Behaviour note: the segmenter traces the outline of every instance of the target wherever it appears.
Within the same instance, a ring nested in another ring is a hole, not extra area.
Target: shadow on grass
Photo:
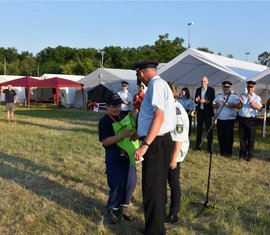
[[[106,194],[108,190],[104,187],[98,186],[97,185],[90,182],[89,181],[80,179],[73,176],[68,176],[59,171],[55,170],[52,169],[46,166],[41,166],[36,164],[32,161],[27,159],[24,159],[16,156],[5,154],[7,153],[0,152],[0,160],[2,160],[9,163],[16,164],[21,164],[25,167],[24,168],[28,169],[33,172],[45,172],[49,174],[51,174],[56,177],[59,176],[66,181],[72,181],[76,183],[81,183],[92,188],[94,188],[101,192],[105,193]]]
[[[90,130],[86,128],[75,128],[71,127],[69,128],[65,128],[57,126],[52,126],[41,124],[39,124],[31,122],[19,120],[17,120],[16,123],[24,125],[38,126],[37,127],[48,129],[51,130],[65,131],[74,132],[81,132],[92,135],[96,135],[99,133],[96,131]]]
[[[14,156],[1,152],[0,153],[0,175],[3,179],[12,181],[40,196],[47,198],[47,200],[56,202],[59,205],[74,212],[79,215],[83,215],[90,219],[93,223],[100,224],[100,214],[106,217],[106,211],[104,203],[93,194],[88,196],[74,189],[70,188],[58,183],[58,182],[41,175],[44,172],[49,173],[55,176],[59,176],[66,180],[71,180],[77,183],[86,183],[89,187],[94,188],[108,195],[108,191],[105,187],[96,185],[74,177],[67,176],[60,172],[55,171],[45,166],[40,166],[29,160]],[[142,221],[129,222],[129,226],[125,221],[125,226],[124,230],[130,231],[130,234],[135,234]],[[104,222],[114,234],[118,234],[119,232],[123,231],[122,224],[112,226]],[[24,168],[33,172],[25,171],[9,164],[15,165],[16,164],[23,165]],[[36,172],[38,173],[31,173]]]
[[[89,111],[83,110],[77,109],[79,110],[73,109],[58,109],[54,108],[42,109],[23,109],[21,108],[15,111],[15,115],[21,116],[25,116],[37,118],[57,119],[64,120],[76,120],[80,121],[84,120],[93,121],[98,121],[101,117],[101,116],[105,114],[100,113],[96,113]]]

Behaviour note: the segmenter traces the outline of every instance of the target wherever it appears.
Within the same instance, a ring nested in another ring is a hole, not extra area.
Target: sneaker
[[[131,221],[133,220],[133,218],[129,212],[128,213],[128,208],[126,207],[121,207],[120,209],[121,215],[124,220]]]
[[[108,219],[110,223],[111,224],[115,224],[119,223],[119,221],[117,217],[117,211],[116,211],[111,208],[108,210]]]

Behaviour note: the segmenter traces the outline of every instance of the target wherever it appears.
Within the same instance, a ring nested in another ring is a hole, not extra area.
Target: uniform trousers
[[[116,209],[120,208],[120,206],[126,206],[130,204],[130,202],[131,198],[136,186],[137,178],[136,170],[135,166],[119,166],[118,172],[114,172],[110,174],[107,174],[107,182],[110,189],[109,194],[109,196],[107,204],[107,209],[113,208]]]
[[[197,131],[196,142],[196,146],[199,147],[201,143],[202,139],[203,127],[203,125],[205,125],[206,131],[206,133],[209,129],[212,123],[212,116],[205,110],[198,110],[197,113]],[[209,152],[212,148],[213,135],[213,131],[212,128],[208,134],[207,139],[207,148]]]
[[[234,138],[234,124],[235,120],[222,120],[218,119],[217,122],[217,127],[218,139],[220,150],[220,154],[223,155],[232,155],[232,149]]]
[[[248,118],[240,117],[239,115],[239,132],[240,144],[240,148],[239,155],[246,157],[245,156],[251,157],[254,156],[254,147],[255,143],[256,129],[257,119],[255,118]]]
[[[165,218],[165,208],[167,192],[167,181],[169,166],[173,148],[173,142],[170,133],[163,136],[157,136],[151,144],[143,158],[145,159],[142,163],[142,182],[143,202],[145,218],[145,235],[156,235],[167,234],[164,226]]]
[[[174,169],[169,169],[168,177],[168,181],[171,191],[171,199],[170,210],[169,214],[175,216],[177,215],[180,210],[181,195],[180,178],[180,162],[178,162],[177,165],[178,166]]]

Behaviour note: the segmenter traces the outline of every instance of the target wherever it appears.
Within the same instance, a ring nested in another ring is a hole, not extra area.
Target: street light
[[[245,52],[246,56],[246,60],[248,61],[248,55],[251,53],[249,52]]]
[[[190,26],[194,24],[194,22],[190,22],[189,24],[188,22],[188,48],[190,48]]]
[[[102,57],[101,62],[101,68],[103,68],[103,63],[105,51],[100,51]]]

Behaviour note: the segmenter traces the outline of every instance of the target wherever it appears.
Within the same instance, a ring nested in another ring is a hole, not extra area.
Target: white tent
[[[128,89],[133,96],[138,90],[137,86],[137,82],[136,71],[134,70],[119,69],[99,68],[86,76],[79,81],[80,83],[84,84],[85,94],[85,101],[91,100],[93,102],[97,101],[98,102],[103,102],[108,94],[112,92],[117,92],[121,90],[121,81],[126,80],[129,84]],[[82,100],[81,95],[79,91],[77,91],[75,96],[74,103],[74,107],[82,107]]]
[[[209,86],[216,88],[216,93],[221,92],[221,82],[226,80],[230,81],[234,84],[233,88],[236,93],[242,93],[246,85],[245,82],[248,79],[267,69],[268,67],[245,61],[242,61],[226,57],[208,53],[193,49],[190,48],[160,68],[158,72],[162,78],[168,81],[171,80],[177,84],[181,86],[186,86],[192,89],[191,94],[194,94],[194,89],[200,86],[200,81],[203,76],[207,76],[209,81]]]
[[[62,105],[66,107],[69,107],[73,105],[73,103],[76,91],[76,88],[70,88],[66,87],[64,88],[60,88],[60,100]],[[43,74],[40,78],[41,80],[56,77],[62,78],[73,81],[77,82],[83,78],[84,76],[75,75],[55,74]],[[36,97],[38,96],[42,96],[53,97],[53,94],[52,89],[48,88],[42,88],[44,89],[39,89],[36,91],[35,91],[33,95]]]
[[[260,92],[261,96],[264,92],[265,94],[265,105],[264,114],[263,131],[262,136],[265,137],[266,131],[266,126],[267,110],[270,110],[270,107],[267,107],[268,95],[268,91],[269,87],[268,84],[270,84],[270,70],[268,67],[268,69],[264,71],[249,79],[247,80],[251,80],[256,82],[257,83],[256,88],[256,93],[258,93],[257,91],[258,87],[260,91],[262,88],[264,91],[263,93],[262,91]]]

